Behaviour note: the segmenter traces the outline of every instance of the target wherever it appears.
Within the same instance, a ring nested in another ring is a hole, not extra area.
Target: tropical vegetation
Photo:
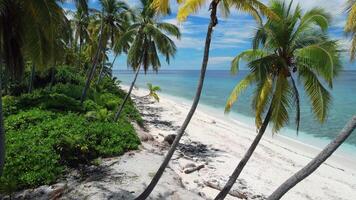
[[[90,8],[87,0],[73,0],[76,10],[66,11],[62,5],[66,0],[0,0],[0,194],[11,194],[16,191],[54,183],[73,169],[98,164],[101,158],[118,156],[128,151],[138,149],[141,142],[134,128],[136,124],[144,128],[144,121],[130,96],[140,73],[159,72],[162,58],[168,65],[178,51],[174,39],[181,39],[181,32],[176,25],[166,22],[164,16],[170,14],[170,0],[140,0],[137,8],[130,7],[125,0],[98,0],[99,8]],[[241,61],[247,63],[248,73],[235,87],[227,100],[225,111],[229,112],[245,90],[252,89],[251,106],[254,112],[257,135],[225,185],[215,199],[220,200],[225,198],[254,152],[269,125],[274,135],[290,122],[291,114],[295,114],[296,130],[298,134],[301,118],[301,90],[309,101],[315,118],[322,124],[328,117],[334,80],[342,69],[339,43],[328,36],[331,20],[331,16],[321,8],[315,8],[305,11],[292,1],[288,4],[280,0],[271,0],[269,7],[257,0],[176,0],[180,6],[177,15],[177,20],[182,23],[205,6],[209,4],[209,18],[197,88],[189,111],[177,133],[162,163],[145,189],[136,199],[141,200],[147,199],[159,181],[169,163],[197,108],[203,90],[214,29],[219,23],[218,16],[229,16],[230,11],[237,10],[252,16],[256,21],[256,30],[252,40],[252,49],[242,51],[231,62],[231,73],[237,75]],[[356,127],[355,116],[328,146],[304,167],[280,186],[269,196],[269,200],[279,199],[288,191],[315,171],[346,139]],[[348,17],[344,31],[352,37],[350,56],[353,61],[356,54],[356,0],[348,0]],[[113,74],[114,65],[118,57],[126,58],[127,66],[133,73],[132,82],[126,93],[122,88],[121,83]],[[160,98],[157,93],[161,87],[148,83],[148,97],[159,102]]]
[[[215,199],[224,199],[230,189],[237,179],[250,158],[266,130],[267,126],[272,123],[272,133],[277,133],[289,120],[289,111],[294,107],[295,111],[296,129],[298,133],[301,116],[300,115],[300,92],[295,80],[297,78],[301,80],[305,92],[310,101],[312,110],[317,120],[322,123],[327,118],[331,100],[331,96],[329,91],[333,86],[333,80],[339,73],[341,69],[340,52],[337,42],[330,39],[327,34],[328,27],[330,23],[330,17],[324,10],[316,8],[303,12],[299,4],[292,10],[292,2],[289,4],[279,1],[271,1],[270,9],[278,16],[278,19],[271,19],[258,28],[253,39],[253,49],[241,52],[233,61],[231,70],[234,74],[238,71],[240,59],[248,62],[249,74],[236,85],[227,101],[226,110],[228,112],[244,90],[253,85],[255,86],[252,98],[252,108],[255,113],[255,120],[258,134],[229,179],[224,188]]]
[[[154,99],[155,99],[158,103],[160,99],[157,93],[157,92],[162,90],[161,89],[159,86],[155,86],[151,84],[153,83],[147,83],[147,85],[149,92],[148,96],[153,98]]]
[[[145,74],[150,67],[157,72],[161,65],[159,54],[165,57],[166,62],[169,64],[171,58],[175,55],[177,48],[173,41],[169,36],[173,36],[179,39],[181,35],[177,26],[169,23],[159,21],[159,13],[151,7],[152,0],[141,0],[141,7],[139,13],[136,14],[137,19],[128,29],[116,44],[121,49],[129,40],[132,43],[127,54],[127,63],[135,72],[134,78],[126,96],[115,116],[114,121],[118,120],[125,105],[126,101],[130,95],[134,86],[140,71],[142,66]]]
[[[347,3],[347,8],[348,16],[346,22],[345,28],[344,28],[346,33],[351,35],[352,41],[350,51],[350,56],[351,60],[354,60],[356,55],[356,1],[354,0],[348,0]]]

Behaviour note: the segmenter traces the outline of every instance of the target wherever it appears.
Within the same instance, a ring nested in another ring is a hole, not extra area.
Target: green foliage
[[[79,112],[83,111],[83,109],[79,102],[76,100],[63,94],[59,94],[56,93],[48,95],[40,105],[40,107],[51,110],[66,111],[70,111]]]
[[[128,150],[137,149],[140,142],[131,124],[126,121],[120,121],[116,123],[97,121],[88,121],[82,116],[74,113],[64,114],[60,114],[49,111],[36,109],[21,112],[8,117],[5,122],[5,127],[7,130],[7,138],[6,142],[7,148],[7,161],[4,171],[4,175],[0,179],[0,192],[9,192],[24,188],[53,183],[63,172],[66,166],[75,167],[81,164],[89,164],[94,158],[112,156],[121,154]]]
[[[35,187],[40,185],[54,183],[65,172],[67,167],[76,167],[80,165],[93,163],[96,158],[119,155],[131,149],[137,149],[140,142],[130,121],[135,120],[142,126],[143,121],[131,98],[124,110],[126,115],[118,122],[112,122],[114,112],[122,101],[126,93],[117,86],[118,81],[105,77],[99,87],[88,89],[88,98],[81,106],[79,101],[84,83],[83,74],[69,66],[61,66],[56,71],[56,79],[53,86],[49,88],[49,75],[45,73],[36,76],[37,88],[30,93],[12,96],[3,96],[3,110],[5,117],[6,141],[6,162],[3,175],[0,179],[0,193],[11,193],[21,189]]]
[[[78,100],[79,98],[80,100],[82,89],[84,88],[80,85],[76,85],[72,84],[69,83],[65,84],[60,83],[53,86],[51,92],[60,94],[64,94],[67,95],[67,96]],[[89,95],[94,92],[90,91],[88,93]]]
[[[57,68],[56,67],[55,82],[56,83],[64,83],[64,84],[68,83],[76,85],[83,85],[85,81],[85,77],[79,70],[72,67],[66,66],[61,66]]]
[[[331,101],[331,96],[328,89],[332,89],[334,79],[339,73],[341,69],[340,51],[337,42],[330,39],[327,32],[330,21],[330,16],[323,10],[318,8],[314,8],[308,11],[302,12],[301,8],[298,4],[295,9],[290,9],[293,2],[289,4],[285,4],[281,1],[272,1],[270,8],[278,17],[278,19],[270,19],[258,28],[253,39],[253,49],[242,52],[236,56],[232,63],[231,71],[235,74],[238,70],[238,65],[241,59],[247,62],[250,72],[245,78],[240,81],[232,92],[226,104],[226,111],[230,110],[233,104],[237,100],[239,96],[248,86],[255,85],[256,87],[252,100],[252,107],[255,111],[256,127],[260,128],[262,124],[262,117],[268,108],[272,108],[272,115],[270,121],[273,125],[272,130],[274,133],[278,132],[281,128],[289,122],[289,112],[291,108],[296,109],[296,118],[297,131],[299,130],[300,114],[300,98],[298,89],[294,81],[295,77],[299,78],[312,106],[311,107],[316,119],[323,123],[327,116]]]

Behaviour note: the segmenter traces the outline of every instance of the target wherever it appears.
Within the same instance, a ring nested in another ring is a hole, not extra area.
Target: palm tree
[[[58,32],[63,31],[62,28],[66,26],[67,20],[64,12],[56,0],[43,0],[31,1],[9,0],[0,0],[0,54],[2,57],[2,61],[5,65],[5,70],[14,79],[21,79],[24,68],[24,59],[25,55],[38,67],[46,66],[52,59],[54,55],[53,50],[55,42],[54,41]],[[4,147],[5,131],[3,125],[3,118],[1,110],[0,112],[1,127],[0,130],[0,176],[4,165],[5,157],[5,145]]]
[[[142,65],[145,72],[145,74],[150,67],[157,72],[161,65],[158,53],[162,54],[166,59],[166,61],[169,65],[170,58],[174,56],[176,52],[176,47],[173,41],[164,33],[166,33],[180,39],[180,30],[174,25],[169,23],[159,22],[158,19],[157,11],[150,6],[152,1],[153,0],[141,0],[142,7],[139,14],[137,16],[137,21],[130,26],[127,31],[119,40],[117,45],[120,50],[123,45],[127,44],[127,40],[133,39],[131,46],[128,52],[128,56],[127,61],[128,65],[132,67],[135,72],[134,80],[133,81],[128,92],[115,115],[114,121],[117,121],[131,93],[139,73]]]
[[[346,22],[345,28],[344,29],[346,33],[351,34],[352,38],[352,42],[350,52],[350,56],[351,60],[354,60],[356,55],[356,0],[348,0],[347,2],[348,6],[347,13],[348,11],[348,16]]]
[[[311,174],[324,162],[331,156],[333,152],[335,152],[340,145],[348,138],[355,129],[356,127],[356,116],[353,116],[352,118],[345,126],[335,139],[331,142],[312,160],[304,167],[288,179],[275,190],[267,199],[268,200],[278,200],[286,193],[292,188]]]
[[[270,17],[274,16],[272,12],[263,4],[257,0],[241,0],[237,1],[233,0],[211,0],[209,9],[210,11],[210,21],[208,26],[206,38],[205,43],[203,59],[197,89],[193,101],[192,105],[181,127],[178,131],[174,141],[171,146],[164,160],[153,178],[148,186],[140,196],[136,200],[142,200],[147,198],[153,190],[163,173],[175,151],[178,145],[180,140],[184,133],[198,105],[203,87],[209,56],[210,47],[213,30],[213,28],[218,24],[217,9],[220,2],[221,6],[224,10],[224,14],[229,14],[229,8],[233,7],[239,10],[246,12],[255,16],[259,19],[257,11],[260,11]],[[189,14],[197,12],[199,8],[208,2],[207,0],[192,0],[182,1],[178,0],[178,2],[183,2],[183,4],[180,8],[177,17],[179,21],[184,21]],[[169,10],[168,7],[168,0],[154,0],[155,4],[151,7],[157,8],[161,11]]]
[[[81,58],[82,48],[83,42],[88,41],[89,37],[89,34],[87,29],[89,24],[89,17],[81,7],[77,7],[77,9],[72,20],[71,20],[73,28],[74,34],[74,44],[76,48],[78,43],[79,45],[79,47],[77,52],[78,56],[78,68],[81,64]]]
[[[327,35],[328,25],[330,21],[330,17],[321,9],[315,8],[308,11],[303,14],[299,5],[293,11],[291,10],[292,2],[288,6],[279,1],[272,1],[270,8],[279,16],[280,20],[268,20],[266,24],[258,29],[253,40],[253,50],[248,50],[241,53],[232,61],[232,72],[238,71],[238,63],[242,59],[248,62],[250,73],[236,85],[227,101],[225,112],[229,112],[233,104],[238,98],[242,91],[251,85],[257,85],[253,96],[252,107],[255,112],[255,120],[258,133],[253,142],[235,169],[222,191],[217,195],[216,200],[224,199],[240,174],[253,153],[270,122],[273,124],[273,133],[277,132],[289,121],[289,110],[295,105],[296,111],[296,129],[299,130],[300,114],[300,99],[299,92],[294,80],[296,75],[302,80],[305,91],[310,100],[313,112],[320,123],[324,122],[327,116],[331,98],[329,92],[320,79],[324,79],[330,89],[332,88],[333,78],[337,75],[341,68],[337,43],[329,39]],[[265,119],[261,119],[265,113]]]
[[[124,28],[129,22],[131,16],[131,12],[126,4],[126,3],[114,0],[100,0],[100,2],[102,9],[101,13],[95,10],[94,9],[96,17],[93,23],[97,25],[100,24],[99,28],[97,32],[99,38],[97,48],[93,60],[92,66],[89,71],[85,86],[82,93],[81,100],[81,104],[85,100],[87,91],[89,89],[91,81],[93,78],[100,57],[100,53],[107,47],[109,40],[112,48],[116,38],[123,32]]]
[[[158,103],[160,99],[157,93],[157,92],[162,90],[161,89],[159,86],[154,86],[150,83],[147,83],[147,86],[149,90],[149,94],[147,96],[154,98]]]

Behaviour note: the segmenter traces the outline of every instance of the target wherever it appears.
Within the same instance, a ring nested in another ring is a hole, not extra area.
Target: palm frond
[[[247,87],[251,85],[255,80],[255,78],[254,74],[248,74],[247,76],[238,83],[232,91],[228,99],[227,100],[225,107],[225,113],[230,112],[231,109],[233,105],[238,99],[238,98],[243,91],[247,89]]]
[[[315,73],[310,70],[306,67],[299,67],[299,77],[302,79],[306,93],[308,96],[312,105],[312,110],[314,113],[317,119],[322,123],[324,122],[327,116],[328,112],[331,102],[331,97],[329,92],[321,83],[318,79]]]
[[[231,68],[230,70],[231,74],[235,74],[238,72],[239,68],[239,64],[241,60],[243,60],[247,62],[250,62],[254,60],[262,58],[262,57],[267,55],[267,53],[261,50],[248,50],[244,51],[239,54],[232,60],[231,64]]]
[[[277,79],[274,93],[273,94],[272,101],[271,107],[272,105],[272,112],[271,121],[273,122],[273,126],[272,131],[274,133],[278,132],[288,121],[289,120],[288,109],[290,108],[291,102],[291,97],[292,95],[290,86],[288,81],[284,75],[280,74]]]
[[[183,4],[179,9],[177,15],[178,22],[179,21],[185,21],[189,15],[194,13],[198,12],[199,9],[203,6],[204,6],[207,1],[205,0],[185,0]]]

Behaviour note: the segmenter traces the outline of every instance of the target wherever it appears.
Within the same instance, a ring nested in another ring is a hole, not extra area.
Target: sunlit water
[[[290,111],[290,122],[287,128],[278,133],[315,146],[322,147],[335,137],[349,119],[356,114],[356,71],[345,71],[335,80],[332,92],[333,99],[328,118],[324,124],[319,124],[311,110],[309,101],[303,90],[300,83],[298,83],[301,93],[301,131],[298,136],[294,130],[295,126],[295,111]],[[189,101],[193,99],[199,75],[199,71],[195,70],[180,70],[178,71],[169,70],[160,72],[158,74],[154,73],[140,74],[136,86],[147,88],[146,84],[149,83],[160,86],[163,93],[183,98]],[[201,100],[201,104],[208,106],[223,113],[226,100],[235,85],[246,75],[247,71],[242,71],[236,76],[230,75],[229,71],[217,70],[212,70],[207,72]],[[251,99],[253,88],[244,93],[239,99],[233,109],[232,118],[237,118],[242,115],[247,117],[250,123],[253,124],[253,113],[251,109]],[[347,139],[346,143],[340,148],[344,151],[356,155],[356,131]],[[115,76],[125,84],[130,84],[133,77],[132,71],[123,71],[119,70],[114,72]]]

